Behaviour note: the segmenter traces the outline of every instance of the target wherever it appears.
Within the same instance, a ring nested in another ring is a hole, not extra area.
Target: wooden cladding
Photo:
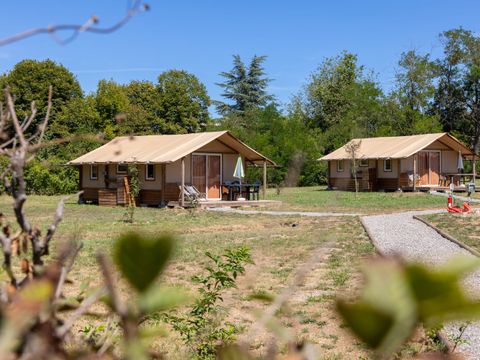
[[[115,189],[99,189],[98,192],[98,202],[100,206],[116,206],[117,204],[117,190]]]

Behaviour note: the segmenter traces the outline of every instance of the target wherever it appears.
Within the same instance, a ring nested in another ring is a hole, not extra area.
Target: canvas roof
[[[68,164],[73,165],[100,163],[172,163],[214,141],[217,140],[234,152],[241,154],[248,162],[255,164],[261,164],[265,159],[269,165],[275,165],[275,163],[251,148],[239,140],[227,131],[219,131],[215,132],[208,132],[187,134],[165,135],[125,136],[116,138],[100,147],[69,162]]]
[[[435,133],[431,134],[427,134],[406,136],[386,137],[356,139],[350,140],[355,142],[362,141],[358,153],[358,158],[371,159],[390,159],[406,158],[424,149],[436,141],[439,141],[452,149],[456,151],[460,151],[463,156],[468,157],[472,156],[473,152],[458,140],[454,137],[447,133]],[[321,158],[319,160],[329,161],[330,160],[341,160],[350,159],[351,157],[346,151],[344,146]]]

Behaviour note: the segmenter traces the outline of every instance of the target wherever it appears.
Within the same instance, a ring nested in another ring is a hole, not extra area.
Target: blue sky
[[[8,71],[21,59],[52,59],[68,67],[77,77],[86,93],[95,91],[98,80],[108,77],[122,83],[135,79],[155,80],[160,72],[171,68],[183,69],[193,73],[204,83],[213,99],[219,99],[220,89],[215,83],[221,81],[220,72],[231,69],[233,54],[240,54],[246,61],[255,54],[268,56],[266,67],[269,77],[274,78],[269,88],[281,104],[286,104],[301,88],[308,77],[323,59],[346,50],[358,54],[359,62],[375,73],[379,83],[387,90],[393,85],[397,62],[402,51],[413,49],[438,55],[441,51],[438,34],[442,31],[460,26],[478,32],[479,24],[480,2],[473,0],[399,0],[395,1],[363,0],[338,1],[290,0],[188,0],[162,1],[150,0],[151,11],[138,15],[119,31],[109,35],[84,34],[66,46],[59,45],[46,34],[0,48],[0,72]],[[17,0],[3,3],[0,15],[0,37],[34,27],[60,23],[83,23],[92,13],[100,17],[101,25],[106,26],[123,16],[126,6],[125,0]]]

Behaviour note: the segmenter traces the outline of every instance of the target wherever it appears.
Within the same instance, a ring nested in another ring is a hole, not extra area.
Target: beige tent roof
[[[456,151],[460,151],[462,155],[468,157],[474,153],[454,137],[446,133],[435,133],[433,134],[427,134],[407,136],[385,137],[367,138],[350,140],[356,142],[361,141],[358,157],[366,159],[406,158],[427,147],[435,141],[439,141]],[[346,151],[344,146],[319,159],[324,161],[350,159],[351,157]]]
[[[208,132],[187,134],[167,135],[125,136],[116,138],[104,145],[76,159],[69,162],[68,164],[73,165],[96,163],[172,163],[214,141],[218,140],[233,151],[242,155],[248,161],[254,164],[261,164],[265,159],[269,165],[275,165],[275,163],[251,148],[239,140],[227,131],[219,131],[217,132]]]

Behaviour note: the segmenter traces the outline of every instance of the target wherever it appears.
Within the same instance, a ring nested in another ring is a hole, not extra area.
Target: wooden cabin
[[[449,189],[451,183],[457,191],[463,188],[466,182],[474,181],[475,174],[467,174],[458,169],[460,159],[465,160],[472,160],[474,154],[470,149],[454,137],[447,133],[436,133],[408,136],[383,137],[356,139],[350,141],[360,145],[356,155],[357,175],[360,191],[394,190],[426,190],[434,188],[441,189]],[[333,189],[346,190],[355,190],[354,177],[352,172],[353,166],[352,154],[347,151],[349,145],[347,144],[318,160],[329,162],[327,174],[329,187]]]
[[[263,193],[265,193],[267,166],[276,165],[270,160],[239,140],[228,131],[220,131],[189,134],[166,135],[130,136],[117,137],[106,144],[68,163],[79,168],[79,189],[83,190],[82,201],[105,205],[123,205],[127,203],[128,183],[128,165],[133,164],[138,167],[140,191],[138,203],[153,206],[164,205],[170,201],[179,201],[180,190],[187,184],[192,184],[201,192],[206,194],[207,200],[218,201],[224,198],[223,184],[227,181],[239,180],[233,177],[235,166],[240,155],[245,166],[259,166],[263,168]]]

